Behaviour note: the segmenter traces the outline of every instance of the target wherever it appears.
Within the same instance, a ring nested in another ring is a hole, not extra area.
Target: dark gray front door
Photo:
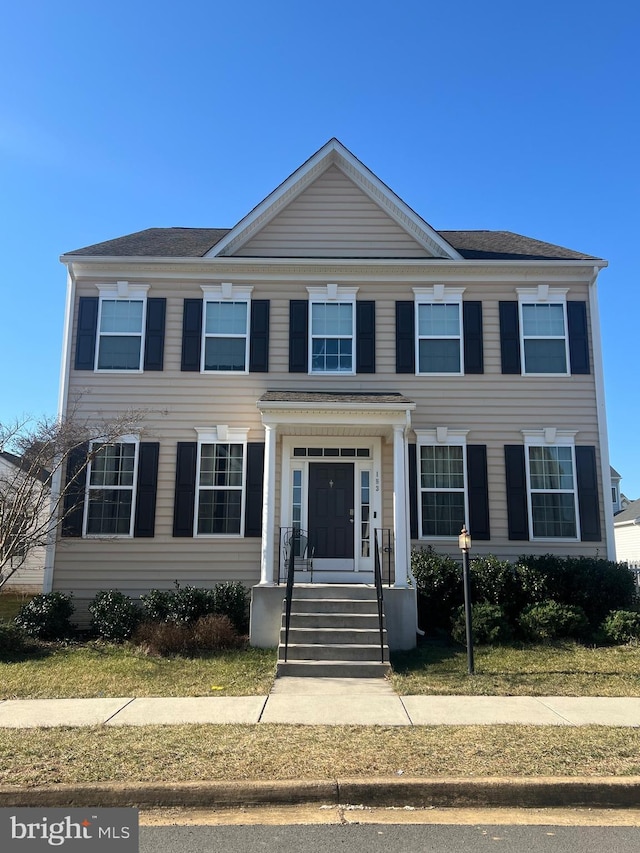
[[[309,486],[308,511],[310,542],[314,550],[314,558],[337,558],[354,559],[354,467],[352,463],[312,463],[309,467]]]

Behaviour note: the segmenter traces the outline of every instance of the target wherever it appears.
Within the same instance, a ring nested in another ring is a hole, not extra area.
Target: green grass
[[[217,725],[75,728],[0,730],[0,784],[24,787],[65,783],[226,780],[329,779],[350,777],[375,778],[395,776],[414,777],[462,776],[628,776],[640,774],[640,730],[631,728],[503,726],[429,727],[278,726],[263,724],[253,726]]]
[[[146,655],[132,646],[95,643],[81,645],[42,645],[38,649],[0,661],[0,698],[29,698],[178,696],[237,695],[262,695],[268,693],[274,677],[276,654],[274,650],[248,649],[209,653],[196,657],[154,657]]]
[[[14,592],[2,592],[0,595],[0,621],[7,621],[13,619],[18,613],[23,605],[33,598],[33,594]]]
[[[475,676],[468,676],[466,649],[459,646],[426,641],[413,651],[392,654],[393,675],[392,683],[397,692],[403,695],[437,694],[444,695],[515,695],[614,696],[640,697],[640,646],[586,647],[572,642],[535,646],[483,646],[475,648]]]

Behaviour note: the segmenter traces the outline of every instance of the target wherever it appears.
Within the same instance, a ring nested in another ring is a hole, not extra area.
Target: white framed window
[[[247,373],[249,361],[249,335],[251,287],[239,287],[230,283],[223,283],[219,285],[203,285],[204,300],[201,368],[202,372],[235,373]]]
[[[539,285],[538,288],[518,288],[521,357],[522,375],[569,375],[569,359],[566,302],[566,289],[552,288],[547,285]]]
[[[415,296],[415,309],[416,370],[417,374],[431,374],[440,375],[447,374],[462,375],[464,362],[462,315],[462,295],[465,288],[456,288],[437,284],[428,288],[413,288]]]
[[[195,536],[242,536],[245,505],[246,462],[246,446],[248,430],[219,426],[213,430],[198,430],[197,478],[195,522]]]
[[[84,532],[86,536],[132,536],[134,519],[139,445],[138,437],[126,436],[121,441],[99,447],[88,464],[84,522]]]
[[[417,440],[418,487],[420,538],[453,538],[459,535],[468,518],[468,500],[466,450],[466,440],[467,430],[451,430],[445,427],[440,427],[433,430],[416,430]]]
[[[355,301],[358,288],[329,284],[324,287],[308,287],[309,297],[309,372],[315,374],[355,374],[355,350],[356,320]]]
[[[147,295],[148,285],[133,285],[121,280],[115,288],[111,286],[97,286],[100,292],[95,362],[95,370],[100,372],[115,371],[142,371],[143,364]]]
[[[525,443],[530,535],[531,539],[555,539],[574,540],[579,538],[579,526],[574,438],[576,433],[548,428],[544,430],[524,431]]]

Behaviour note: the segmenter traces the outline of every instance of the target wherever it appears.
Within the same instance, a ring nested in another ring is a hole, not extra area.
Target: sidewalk
[[[459,725],[490,725],[501,724],[569,726],[596,725],[631,727],[640,727],[640,698],[586,697],[398,696],[387,682],[381,679],[284,678],[276,680],[269,695],[251,697],[125,698],[0,700],[0,728],[25,728],[53,726],[223,724],[379,725],[386,726]]]

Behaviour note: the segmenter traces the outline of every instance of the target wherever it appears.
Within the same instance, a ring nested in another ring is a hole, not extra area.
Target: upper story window
[[[566,305],[566,290],[551,288],[547,285],[541,285],[536,289],[518,288],[521,337],[521,361],[523,374],[552,374],[569,375],[569,362]]]
[[[95,369],[101,371],[141,371],[144,351],[144,341],[147,294],[148,285],[132,285],[127,282],[118,282],[116,287],[99,287],[100,292],[97,343],[95,357]]]
[[[201,286],[204,293],[204,314],[201,365],[202,371],[209,371],[243,373],[248,372],[249,354],[249,330],[251,287],[239,287],[227,282],[217,286]]]
[[[575,463],[574,433],[549,428],[541,431],[525,431],[526,465],[527,483],[529,494],[530,530],[532,539],[578,539],[577,494]]]
[[[434,430],[416,430],[418,449],[418,468],[420,537],[457,537],[467,520],[466,430],[450,430],[445,427],[441,427]]]
[[[102,446],[95,454],[88,467],[85,531],[87,535],[131,536],[133,531],[136,474],[138,457],[138,440],[132,437],[126,437],[120,442]]]
[[[339,286],[335,284],[329,284],[324,287],[308,287],[309,297],[309,373],[350,374],[355,373],[354,352],[355,348],[356,322],[355,299],[358,288]]]
[[[462,374],[464,361],[462,321],[462,295],[465,288],[453,288],[437,284],[429,288],[414,288],[416,307],[416,362],[418,374]]]
[[[197,490],[196,499],[196,534],[201,535],[242,535],[245,497],[245,471],[246,441],[248,430],[225,427],[219,427],[214,430],[205,431],[199,430]]]

